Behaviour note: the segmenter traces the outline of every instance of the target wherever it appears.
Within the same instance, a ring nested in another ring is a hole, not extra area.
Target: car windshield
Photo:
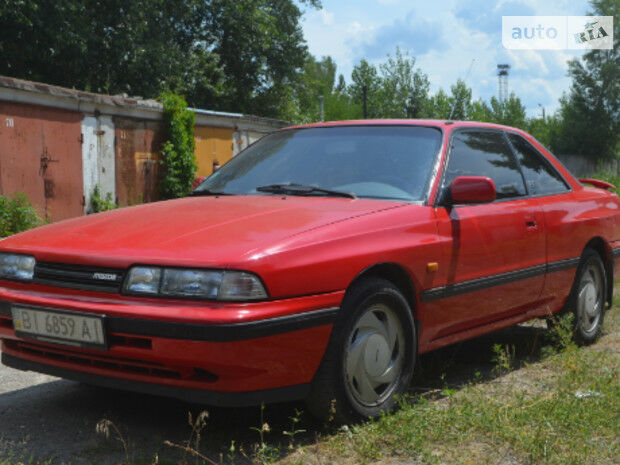
[[[418,126],[336,126],[285,130],[276,132],[264,137],[239,154],[207,179],[194,191],[194,195],[222,194],[301,195],[335,196],[344,193],[351,197],[405,201],[419,201],[424,198],[441,141],[440,129]]]

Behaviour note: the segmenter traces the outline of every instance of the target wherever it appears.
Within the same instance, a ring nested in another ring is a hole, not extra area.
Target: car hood
[[[266,250],[292,236],[302,234],[327,225],[405,205],[392,202],[359,199],[283,196],[210,196],[206,197],[191,197],[130,207],[59,222],[12,236],[0,241],[0,250],[31,253],[39,260],[117,267],[124,267],[137,263],[144,263],[192,266],[225,266],[239,263],[257,251]]]

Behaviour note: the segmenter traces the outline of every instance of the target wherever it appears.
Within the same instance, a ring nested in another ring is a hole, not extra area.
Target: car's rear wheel
[[[566,314],[573,314],[573,340],[580,345],[587,345],[593,343],[600,337],[604,316],[607,291],[607,281],[605,267],[600,256],[595,250],[587,248],[582,255],[571,292],[564,308],[558,316],[561,317]],[[553,326],[555,318],[552,318],[550,326]]]
[[[312,392],[307,401],[310,411],[324,420],[332,418],[337,422],[350,422],[376,416],[396,406],[396,397],[407,389],[413,373],[416,350],[416,335],[410,307],[400,291],[391,282],[378,278],[362,280],[352,288],[345,298],[322,363],[313,381]]]

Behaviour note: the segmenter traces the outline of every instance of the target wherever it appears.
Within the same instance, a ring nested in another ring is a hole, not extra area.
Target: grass
[[[562,465],[616,464],[620,455],[620,386],[618,382],[620,317],[617,305],[607,314],[604,338],[598,343],[588,348],[578,348],[571,344],[554,354],[551,348],[541,349],[542,360],[532,363],[524,362],[518,370],[510,371],[514,364],[514,349],[494,346],[496,370],[504,375],[487,381],[466,383],[461,389],[445,389],[436,399],[417,396],[404,400],[400,411],[325,438],[311,446],[302,447],[282,461],[286,463],[369,463],[396,457],[405,458],[416,464],[554,464]]]

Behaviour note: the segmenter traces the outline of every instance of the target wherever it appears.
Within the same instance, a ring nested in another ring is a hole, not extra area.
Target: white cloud
[[[334,14],[329,12],[325,9],[320,9],[319,12],[323,24],[326,25],[330,26],[334,24]]]
[[[549,70],[545,61],[537,50],[508,50],[507,53],[510,56],[513,70],[518,71],[534,71],[538,74],[546,75],[549,74]]]

